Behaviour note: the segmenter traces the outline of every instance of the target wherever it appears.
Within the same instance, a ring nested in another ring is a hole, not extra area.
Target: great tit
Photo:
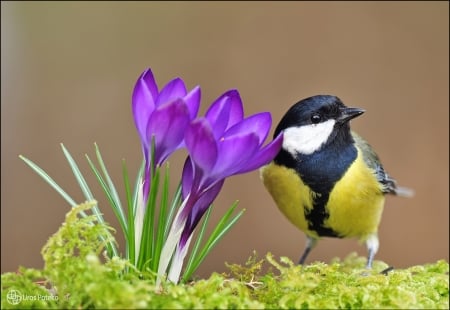
[[[346,107],[338,97],[329,95],[317,95],[302,100],[293,105],[282,118],[274,133],[274,137],[283,134],[282,148],[272,162],[261,168],[261,177],[266,188],[283,214],[297,227],[306,234],[307,240],[305,249],[298,263],[303,264],[311,250],[321,237],[357,238],[366,244],[368,251],[367,268],[371,268],[374,257],[380,246],[377,233],[385,201],[385,193],[408,197],[412,195],[412,190],[397,186],[396,181],[386,173],[377,155],[366,141],[350,129],[349,121],[365,112],[363,109]]]

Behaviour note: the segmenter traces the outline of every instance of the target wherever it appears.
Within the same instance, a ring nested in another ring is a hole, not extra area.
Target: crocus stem
[[[135,231],[135,260],[134,264],[137,265],[139,256],[142,233],[143,223],[145,211],[145,204],[143,196],[143,184],[141,181],[139,192],[138,190],[137,205],[136,212],[134,221]]]
[[[180,207],[177,212],[168,235],[161,252],[160,261],[158,267],[158,275],[156,283],[158,287],[161,281],[161,277],[165,274],[176,247],[181,237],[187,218],[183,213],[184,208],[186,204],[189,199],[189,194],[185,199]]]
[[[192,237],[192,235],[191,235],[181,249],[180,244],[178,244],[176,251],[173,258],[168,276],[168,279],[172,282],[176,284],[179,281],[182,268],[184,261],[184,257],[185,259]]]

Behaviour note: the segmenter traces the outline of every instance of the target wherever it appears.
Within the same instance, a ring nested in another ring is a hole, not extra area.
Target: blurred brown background
[[[272,111],[274,127],[286,110],[299,99],[316,94],[335,94],[348,105],[364,108],[367,112],[351,124],[375,147],[389,173],[403,185],[415,188],[416,196],[412,199],[389,197],[380,229],[381,248],[376,258],[398,267],[431,262],[449,257],[449,144],[449,30],[449,2],[210,2],[129,2],[65,2],[15,3],[1,1],[1,272],[17,270],[18,265],[42,268],[40,250],[50,235],[57,230],[69,208],[65,201],[17,157],[22,154],[36,162],[80,202],[84,199],[59,148],[62,141],[78,162],[95,192],[108,221],[119,228],[85,161],[84,154],[94,155],[92,143],[97,142],[118,188],[122,190],[121,159],[126,158],[133,178],[141,159],[141,149],[131,116],[131,93],[136,79],[145,68],[151,67],[160,87],[177,75],[182,77],[190,89],[198,84],[202,87],[202,115],[211,101],[230,88],[239,88],[248,115],[262,111]],[[288,256],[296,262],[305,244],[305,237],[281,215],[259,179],[258,171],[228,179],[216,203],[214,220],[237,198],[246,214],[206,260],[198,273],[206,277],[213,271],[225,271],[224,262],[243,263],[255,249],[261,256],[270,251],[277,256]],[[344,257],[353,250],[365,256],[366,250],[354,240],[324,239],[308,258],[327,262],[335,256]],[[171,160],[173,172],[180,167],[186,153],[180,152]]]

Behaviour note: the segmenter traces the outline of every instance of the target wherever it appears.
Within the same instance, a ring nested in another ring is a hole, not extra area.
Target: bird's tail
[[[401,197],[405,197],[410,198],[414,196],[414,190],[406,187],[396,186],[395,187],[393,191],[394,194]]]
[[[391,194],[396,195],[401,197],[405,197],[409,198],[414,196],[414,190],[411,189],[406,187],[398,186],[396,180],[392,178],[385,172],[384,173],[384,177],[382,182],[384,186],[384,192],[388,194]]]

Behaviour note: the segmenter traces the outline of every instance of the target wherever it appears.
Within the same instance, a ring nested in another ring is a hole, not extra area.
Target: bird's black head
[[[311,154],[318,150],[324,145],[336,139],[342,140],[351,139],[350,128],[348,122],[349,120],[362,114],[364,110],[357,108],[347,108],[338,97],[329,95],[317,95],[302,100],[293,105],[282,118],[274,133],[275,138],[282,130],[284,135],[283,144],[283,149],[291,153]]]

